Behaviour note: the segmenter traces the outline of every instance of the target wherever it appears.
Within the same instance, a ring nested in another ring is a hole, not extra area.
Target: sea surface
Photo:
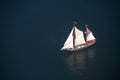
[[[119,63],[120,57],[118,46],[119,42],[120,42],[118,37],[119,31],[119,6],[118,2],[111,0],[94,0],[90,1],[86,0],[57,0],[38,0],[40,1],[34,0],[9,0],[5,1],[1,1],[0,4],[1,8],[0,9],[1,20],[0,25],[0,31],[1,35],[0,44],[0,80],[120,80],[119,76],[120,72],[120,67]],[[77,28],[85,32],[85,25],[88,24],[90,29],[93,33],[96,38],[96,44],[88,48],[78,52],[74,52],[60,51],[60,50],[68,36],[73,26],[74,21],[78,22]]]

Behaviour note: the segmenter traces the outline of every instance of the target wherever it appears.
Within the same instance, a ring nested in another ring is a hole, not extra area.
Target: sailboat
[[[76,51],[84,49],[93,45],[94,43],[95,45],[96,39],[93,34],[91,30],[89,28],[88,30],[88,25],[86,25],[86,28],[85,35],[84,37],[84,32],[80,30],[75,26],[77,26],[77,22],[75,20],[74,25],[67,39],[64,44],[64,45],[60,50],[74,51]]]

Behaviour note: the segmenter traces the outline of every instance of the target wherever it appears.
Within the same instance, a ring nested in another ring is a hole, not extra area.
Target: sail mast
[[[74,24],[73,35],[73,48],[75,48],[75,40],[76,36],[75,31],[75,27],[77,26],[77,22],[75,21],[74,20]]]
[[[88,36],[89,35],[91,31],[88,29],[88,25],[84,25],[86,26],[86,36]]]

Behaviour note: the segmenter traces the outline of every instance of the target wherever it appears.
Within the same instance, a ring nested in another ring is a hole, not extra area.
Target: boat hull
[[[84,46],[84,47],[73,49],[74,48],[70,49],[66,49],[66,51],[71,51],[72,52],[82,50],[87,48],[95,44],[96,42],[96,40],[90,40],[92,41],[88,41]]]

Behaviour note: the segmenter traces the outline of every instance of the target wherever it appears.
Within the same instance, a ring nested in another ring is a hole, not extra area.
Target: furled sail
[[[95,38],[92,32],[86,27],[86,41],[94,40]]]
[[[67,39],[64,44],[64,46],[60,49],[63,50],[69,48],[73,48],[73,34],[74,26],[70,33]]]
[[[76,38],[75,39],[75,46],[86,43],[84,38],[83,31],[81,31],[75,27],[75,34]]]

